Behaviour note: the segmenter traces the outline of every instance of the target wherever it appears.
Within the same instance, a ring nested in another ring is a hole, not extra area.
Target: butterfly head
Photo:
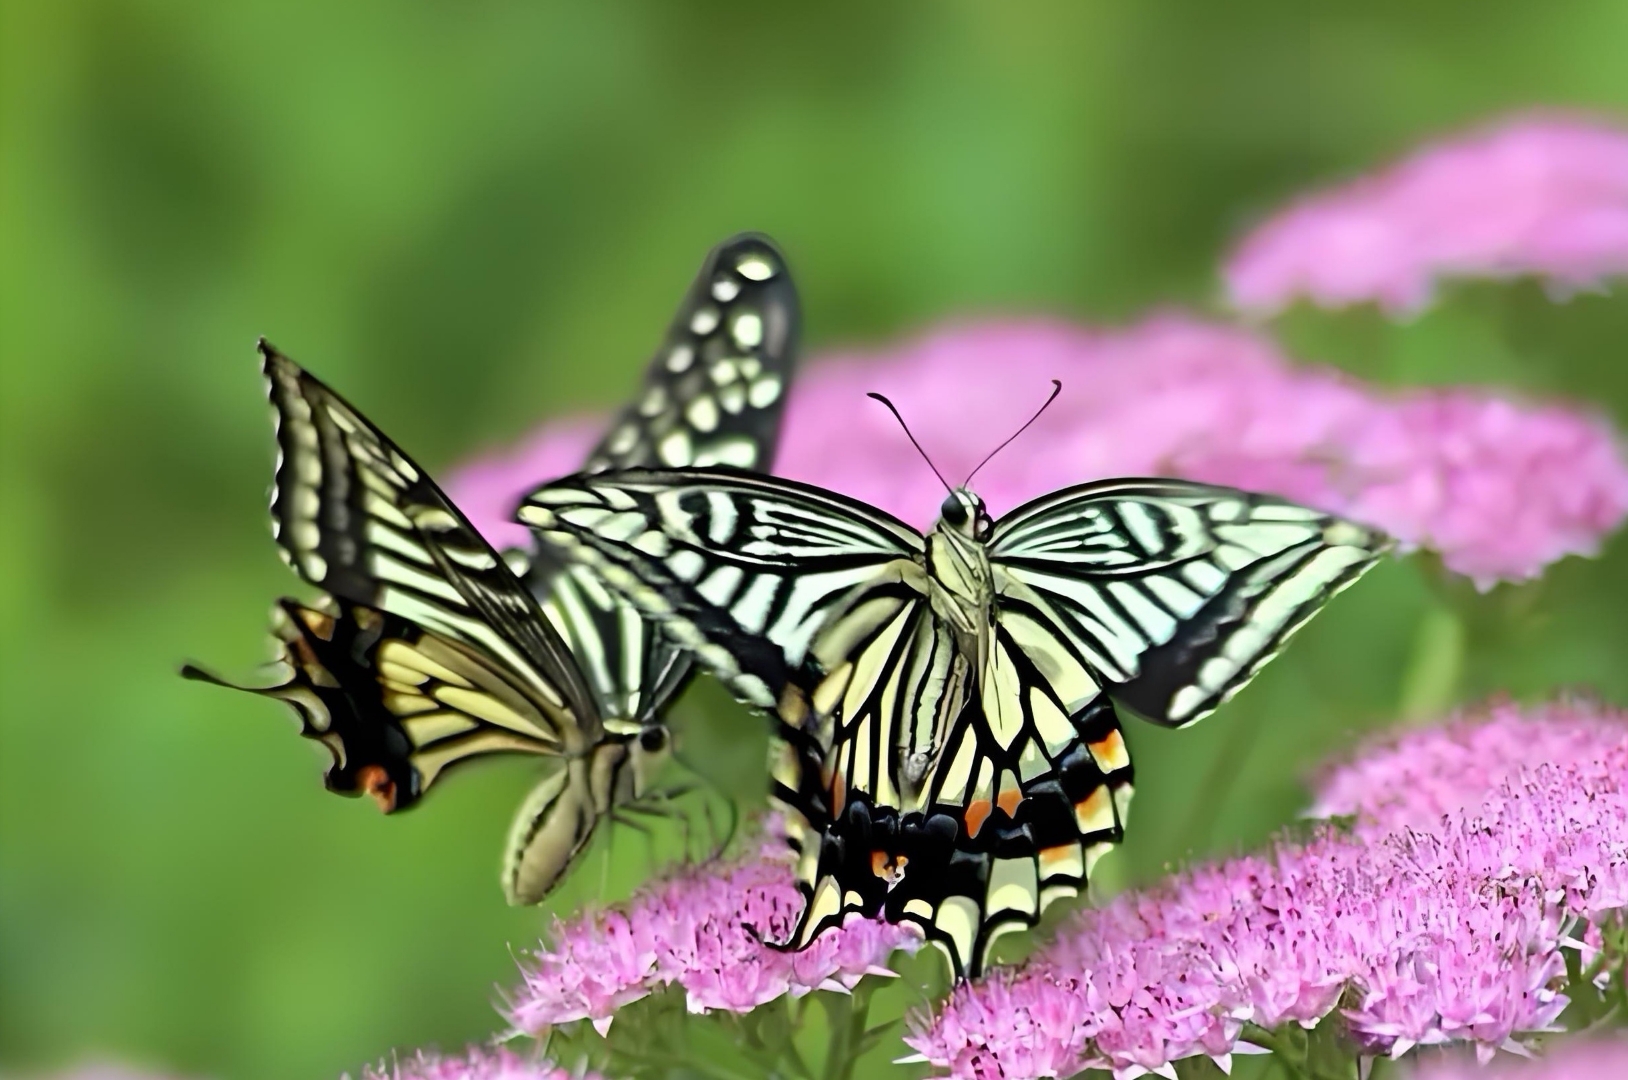
[[[964,487],[952,490],[941,505],[940,516],[942,525],[966,538],[981,542],[987,540],[993,529],[993,520],[989,514],[982,499],[969,489]]]
[[[672,741],[670,732],[664,724],[646,723],[628,746],[633,775],[633,793],[636,798],[651,789],[655,775],[672,755]]]

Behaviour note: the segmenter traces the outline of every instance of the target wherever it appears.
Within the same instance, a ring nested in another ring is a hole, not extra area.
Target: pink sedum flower
[[[1063,394],[1027,433],[980,472],[975,486],[996,515],[1057,488],[1115,476],[1176,476],[1279,494],[1383,528],[1407,544],[1437,549],[1448,566],[1481,582],[1527,578],[1566,554],[1586,554],[1628,514],[1628,470],[1608,424],[1564,407],[1518,404],[1475,389],[1381,393],[1333,370],[1293,366],[1271,343],[1249,331],[1167,314],[1117,332],[1098,332],[1047,322],[983,324],[941,330],[885,353],[841,356],[811,365],[790,396],[776,472],[855,496],[921,527],[933,522],[944,493],[888,413],[862,396],[871,389],[891,396],[946,477],[957,482],[1040,405],[1053,377],[1064,381]],[[448,491],[482,531],[499,543],[521,543],[526,532],[510,521],[514,505],[528,490],[579,465],[591,440],[589,425],[571,421],[546,426],[511,454],[470,465],[452,476]]]
[[[1397,1056],[1418,1045],[1467,1041],[1487,1055],[1529,1033],[1551,1030],[1568,1002],[1560,990],[1572,922],[1628,908],[1628,740],[1626,736],[1588,760],[1537,765],[1506,776],[1475,809],[1449,812],[1428,831],[1404,829],[1372,837],[1327,831],[1304,844],[1280,843],[1271,853],[1188,870],[1154,889],[1123,894],[1101,910],[1087,911],[1022,969],[995,972],[981,984],[962,987],[906,1040],[929,1062],[959,1078],[1065,1077],[1085,1067],[1105,1067],[1124,1080],[1203,1054],[1227,1064],[1230,1054],[1250,1050],[1244,1024],[1270,1029],[1292,1022],[1310,1026],[1333,1016],[1368,1053]]]
[[[591,1071],[568,1070],[546,1061],[522,1057],[507,1050],[470,1049],[463,1057],[448,1057],[422,1052],[407,1060],[400,1060],[368,1068],[363,1073],[363,1080],[604,1080],[599,1074]]]
[[[1434,828],[1450,811],[1477,807],[1509,780],[1537,764],[1584,765],[1599,759],[1628,739],[1628,711],[1578,702],[1563,702],[1527,709],[1505,699],[1465,713],[1439,726],[1387,734],[1358,750],[1350,759],[1325,770],[1316,783],[1311,817],[1358,816],[1357,829],[1368,836],[1407,827]]]
[[[786,861],[757,858],[714,870],[696,870],[644,889],[621,908],[586,915],[556,925],[552,938],[522,963],[523,980],[506,1009],[516,1029],[534,1033],[554,1024],[587,1019],[605,1031],[618,1008],[669,985],[683,987],[689,1010],[745,1012],[788,994],[796,997],[816,989],[851,989],[866,974],[892,975],[884,965],[895,950],[915,951],[921,940],[913,928],[854,918],[801,952],[783,952],[763,944],[787,939],[804,905]]]
[[[1491,1068],[1467,1058],[1443,1058],[1417,1068],[1408,1075],[1411,1080],[1617,1080],[1628,1075],[1628,1037],[1620,1035],[1613,1037],[1561,1041],[1537,1059],[1501,1062]]]
[[[1431,145],[1383,171],[1304,199],[1268,220],[1245,238],[1225,264],[1224,275],[1230,299],[1240,309],[1272,314],[1301,296],[1330,309],[1370,301],[1394,313],[1414,312],[1428,304],[1436,281],[1443,278],[1541,276],[1563,291],[1591,287],[1607,276],[1628,273],[1628,129],[1620,123],[1577,115],[1525,115]]]

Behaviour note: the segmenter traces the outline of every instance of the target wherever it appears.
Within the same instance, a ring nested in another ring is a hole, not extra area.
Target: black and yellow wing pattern
[[[449,767],[496,752],[572,758],[587,755],[602,742],[601,717],[571,654],[514,573],[419,466],[343,398],[264,341],[259,348],[277,422],[278,461],[271,510],[278,550],[296,573],[325,594],[313,606],[285,597],[273,622],[287,679],[255,691],[288,702],[298,713],[304,734],[324,743],[334,756],[326,784],[339,794],[371,794],[387,813],[413,806]],[[184,674],[220,681],[189,665]]]
[[[746,470],[767,471],[773,461],[785,399],[794,374],[800,330],[799,299],[784,257],[767,236],[744,232],[715,247],[704,261],[648,367],[641,389],[611,422],[583,468],[588,472],[652,465],[695,466],[724,463]],[[527,567],[522,577],[578,660],[605,717],[640,728],[648,728],[687,681],[692,669],[688,656],[652,629],[635,609],[546,544],[529,551],[506,553],[512,562]]]
[[[570,479],[535,491],[519,516],[651,616],[745,700],[778,716],[781,744],[774,770],[776,796],[790,810],[807,908],[790,944],[801,948],[853,911],[916,923],[947,953],[958,976],[980,972],[999,933],[1034,925],[1048,903],[1082,889],[1096,860],[1123,836],[1133,777],[1113,698],[1162,723],[1190,724],[1235,693],[1314,611],[1373,564],[1388,542],[1373,530],[1270,497],[1172,480],[1115,480],[1068,489],[1020,507],[996,525],[964,488],[951,494],[939,524],[926,536],[874,508],[807,485],[716,470],[636,470]]]
[[[495,552],[422,469],[353,406],[264,341],[261,355],[277,422],[278,460],[272,506],[273,530],[286,563],[324,594],[312,605],[284,598],[273,615],[285,680],[253,691],[283,700],[296,709],[304,734],[323,743],[334,756],[325,783],[342,795],[371,794],[387,813],[410,807],[453,765],[493,753],[522,753],[563,760],[527,798],[512,828],[502,874],[510,902],[536,903],[560,880],[606,813],[641,794],[668,747],[661,712],[684,683],[690,666],[684,656],[648,629],[635,610],[548,553]],[[681,429],[700,453],[712,446],[705,435],[750,443],[750,451],[724,449],[738,460],[765,461],[773,452],[783,391],[794,363],[797,321],[796,295],[780,254],[766,238],[749,233],[726,242],[710,254],[653,364],[645,391],[596,449],[591,463],[634,463]],[[732,385],[709,374],[703,384],[672,368],[681,347],[718,362],[731,356],[743,378],[778,379],[775,398],[731,412],[702,433],[687,419],[696,398]],[[749,313],[757,314],[760,330],[735,331]],[[222,682],[189,664],[184,675]],[[649,406],[654,388],[661,388],[663,409]],[[742,352],[737,333],[758,343]]]

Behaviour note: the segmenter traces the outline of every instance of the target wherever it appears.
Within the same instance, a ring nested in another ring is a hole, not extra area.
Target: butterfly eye
[[[964,525],[968,519],[968,513],[966,505],[957,494],[952,493],[942,502],[940,512],[943,520],[952,526],[958,528]]]
[[[659,753],[667,747],[668,741],[668,734],[664,726],[654,726],[645,729],[640,735],[640,745],[643,750],[650,753]]]

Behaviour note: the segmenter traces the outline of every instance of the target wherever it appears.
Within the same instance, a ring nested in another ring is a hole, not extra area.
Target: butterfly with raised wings
[[[260,350],[276,418],[279,453],[271,512],[278,550],[296,573],[325,594],[315,605],[284,597],[274,610],[274,631],[287,679],[268,687],[237,687],[188,664],[185,675],[280,699],[295,708],[303,735],[323,743],[334,756],[325,785],[339,794],[372,796],[387,813],[412,807],[454,765],[491,754],[531,754],[560,761],[521,804],[507,844],[501,880],[510,903],[537,903],[560,881],[604,817],[650,793],[652,775],[670,750],[663,712],[691,675],[691,661],[595,579],[548,551],[495,551],[420,466],[343,398],[262,340]],[[741,234],[714,248],[694,281],[633,402],[616,417],[586,463],[589,470],[648,464],[766,467],[774,453],[785,391],[792,375],[799,329],[798,298],[781,252],[763,235]]]
[[[1098,858],[1123,837],[1133,772],[1113,699],[1160,725],[1184,726],[1204,717],[1239,690],[1313,613],[1375,563],[1390,542],[1375,530],[1273,497],[1173,479],[1110,479],[1057,491],[994,520],[967,486],[950,489],[935,527],[925,535],[881,510],[808,484],[717,469],[637,469],[567,478],[531,493],[517,516],[637,605],[746,701],[778,718],[775,796],[788,810],[806,908],[787,946],[803,948],[851,912],[916,923],[947,955],[957,978],[980,973],[999,934],[1035,925],[1047,904],[1083,889]]]

